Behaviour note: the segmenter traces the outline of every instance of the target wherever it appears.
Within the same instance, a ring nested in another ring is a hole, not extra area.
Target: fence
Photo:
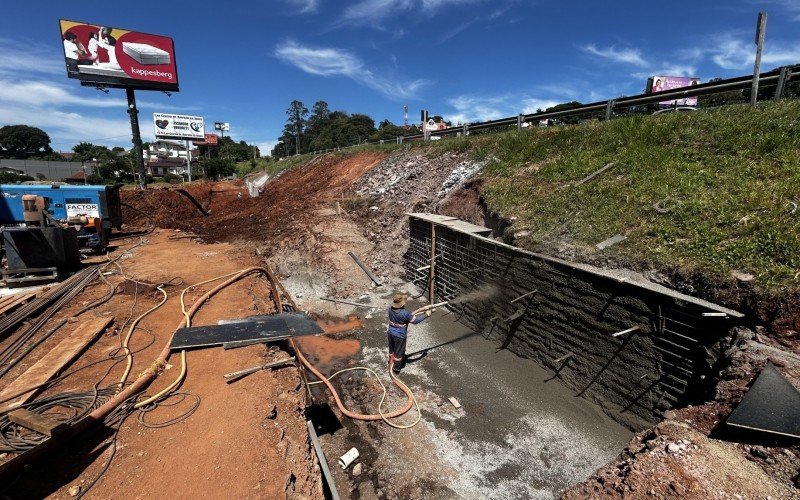
[[[427,137],[442,137],[468,135],[474,131],[489,131],[495,129],[507,129],[511,126],[521,130],[525,124],[537,124],[541,121],[548,120],[589,117],[609,120],[621,111],[660,103],[666,101],[680,100],[692,97],[703,97],[726,92],[751,89],[755,75],[744,76],[721,80],[655,93],[647,93],[596,102],[563,109],[526,114],[482,122],[461,125],[428,132]],[[762,90],[766,87],[774,85],[775,89],[772,98],[779,99],[783,96],[787,84],[793,81],[800,81],[800,65],[783,66],[773,71],[760,73],[757,78]],[[311,154],[323,154],[368,144],[385,144],[385,140],[379,141],[363,142],[349,146],[316,151]],[[393,142],[400,143],[411,140],[426,140],[425,133],[408,136],[398,136]]]

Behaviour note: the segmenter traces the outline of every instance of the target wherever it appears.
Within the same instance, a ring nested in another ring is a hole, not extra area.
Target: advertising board
[[[130,88],[148,90],[178,91],[179,87],[173,40],[169,37],[149,34],[112,27],[65,20],[59,20],[60,31],[68,77],[80,80],[82,84],[107,87]]]
[[[195,116],[170,114],[166,113],[153,113],[153,119],[155,134],[157,138],[170,139],[203,140],[205,137],[204,122],[203,117]]]
[[[654,93],[667,91],[699,84],[700,78],[692,77],[661,76],[657,75],[652,77],[649,92]],[[676,105],[681,106],[697,106],[697,97],[687,97],[679,99],[659,102],[660,105],[665,105],[672,106]]]

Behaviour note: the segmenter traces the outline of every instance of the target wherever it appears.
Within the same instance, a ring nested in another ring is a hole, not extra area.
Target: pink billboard
[[[178,91],[178,79],[173,40],[168,37],[131,31],[108,26],[89,24],[72,21],[60,20],[60,28],[68,77],[79,79],[85,84],[112,87],[129,87],[139,89]]]
[[[662,92],[695,85],[699,84],[699,78],[693,77],[659,76],[653,76],[651,80],[649,92],[652,93]],[[686,97],[679,99],[659,102],[660,105],[665,105],[672,106],[676,105],[681,106],[697,106],[697,97]]]

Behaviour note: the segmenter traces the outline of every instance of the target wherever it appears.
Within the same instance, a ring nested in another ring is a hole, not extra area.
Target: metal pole
[[[754,68],[751,92],[751,105],[755,106],[757,102],[757,96],[759,84],[760,70],[761,61],[764,45],[767,16],[767,12],[760,12],[758,16],[757,27],[755,42],[757,46]]]
[[[776,89],[774,99],[777,100],[781,99],[782,97],[786,81],[790,77],[791,73],[789,67],[783,67],[780,69],[780,73]]]
[[[126,92],[128,107],[128,113],[130,116],[132,135],[132,141],[134,148],[134,152],[137,172],[139,176],[139,188],[143,190],[147,187],[144,167],[143,154],[143,149],[138,119],[138,111],[136,104],[134,90],[128,86]]]
[[[192,181],[191,174],[191,155],[190,142],[187,138],[186,143],[187,159],[188,181],[190,182]]]
[[[605,120],[607,121],[611,119],[614,104],[614,100],[608,100],[606,106],[605,116]]]
[[[523,118],[523,114],[519,113],[517,117],[517,129],[518,131],[522,129]]]
[[[436,237],[435,224],[431,222],[431,261],[429,276],[429,304],[433,304],[435,299],[435,285],[436,243]]]

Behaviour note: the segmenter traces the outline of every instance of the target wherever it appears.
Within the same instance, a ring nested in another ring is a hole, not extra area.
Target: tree
[[[288,119],[284,130],[295,135],[295,154],[300,154],[300,146],[301,138],[306,126],[306,118],[309,112],[305,105],[300,100],[293,100],[286,112]]]
[[[208,178],[214,180],[234,174],[236,170],[234,163],[230,160],[222,158],[216,158],[204,161],[205,173]]]
[[[0,155],[9,158],[13,158],[24,159],[32,156],[45,155],[52,153],[50,145],[50,139],[47,133],[38,128],[25,125],[7,125],[0,128]]]

